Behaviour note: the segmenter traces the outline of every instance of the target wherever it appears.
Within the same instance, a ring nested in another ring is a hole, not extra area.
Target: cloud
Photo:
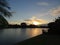
[[[44,24],[48,23],[46,20],[42,19],[38,19],[38,18],[34,16],[35,17],[33,17],[29,19],[25,20],[28,24],[33,24],[34,22],[38,22],[40,24]]]
[[[9,24],[20,24],[20,21],[9,21]]]
[[[37,5],[47,6],[50,5],[46,2],[38,2]]]
[[[57,7],[52,9],[51,8],[49,12],[51,13],[49,14],[56,16],[56,15],[60,15],[60,6]]]

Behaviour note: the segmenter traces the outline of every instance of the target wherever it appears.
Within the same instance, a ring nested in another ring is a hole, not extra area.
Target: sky
[[[14,15],[10,18],[5,18],[7,19],[9,23],[14,24],[19,24],[24,21],[27,20],[33,19],[33,17],[37,17],[36,18],[46,22],[46,23],[54,21],[56,17],[57,18],[60,14],[60,0],[8,0],[8,2],[11,8],[11,12],[15,12],[11,14]]]

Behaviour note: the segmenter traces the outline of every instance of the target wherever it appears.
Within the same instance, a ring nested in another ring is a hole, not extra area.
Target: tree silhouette
[[[60,17],[59,17],[54,21],[56,22],[52,22],[48,24],[49,29],[48,32],[48,33],[53,34],[51,33],[56,34],[60,34]]]
[[[1,23],[6,24],[7,24],[7,20],[3,17],[8,17],[12,16],[11,12],[8,10],[10,9],[9,5],[6,0],[0,0],[0,24],[3,24]],[[3,20],[4,20],[4,21],[3,22]]]
[[[26,28],[27,26],[28,25],[24,22],[22,22],[21,25],[22,28]]]
[[[6,19],[1,15],[0,16],[0,25],[7,25],[8,23]]]

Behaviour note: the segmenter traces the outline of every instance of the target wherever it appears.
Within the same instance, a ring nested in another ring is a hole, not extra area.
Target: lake
[[[47,28],[11,28],[9,29],[0,29],[0,45],[12,45],[21,41],[34,37],[42,34],[42,30],[48,31],[47,30]]]

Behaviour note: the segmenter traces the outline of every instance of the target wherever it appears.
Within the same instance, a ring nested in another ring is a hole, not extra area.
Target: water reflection
[[[42,28],[24,28],[26,29],[20,28],[11,29],[13,28],[9,29],[0,30],[0,45],[7,45],[11,44],[11,45],[18,42],[25,40],[29,38],[31,38],[38,35],[42,34]]]
[[[32,37],[42,34],[42,29],[38,28],[34,28],[30,29],[27,29],[26,34],[30,37]]]

